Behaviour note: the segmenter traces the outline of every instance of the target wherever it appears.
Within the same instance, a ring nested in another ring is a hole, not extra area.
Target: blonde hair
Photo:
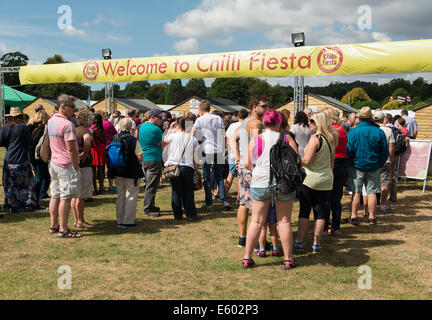
[[[126,132],[131,130],[132,128],[132,120],[129,118],[122,118],[119,123],[120,131]]]
[[[317,127],[317,131],[316,134],[324,136],[330,144],[334,147],[337,145],[338,139],[338,135],[335,131],[331,123],[329,118],[325,112],[316,112],[312,114],[311,119],[313,119]]]
[[[333,123],[340,124],[340,120],[337,113],[339,113],[338,110],[334,109],[330,107],[326,107],[321,110],[321,112],[324,112],[328,117],[330,122],[333,124]]]
[[[50,115],[44,110],[41,110],[37,112],[32,119],[31,118],[30,124],[39,123],[46,124],[49,119],[50,119]]]

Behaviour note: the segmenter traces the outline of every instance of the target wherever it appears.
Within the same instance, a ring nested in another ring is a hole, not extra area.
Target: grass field
[[[241,269],[241,260],[244,250],[237,247],[237,232],[236,210],[225,212],[218,203],[214,212],[198,212],[204,218],[199,222],[174,221],[170,207],[170,186],[164,185],[158,194],[156,204],[161,207],[162,216],[158,218],[144,217],[142,213],[143,191],[140,192],[137,214],[138,228],[131,230],[117,228],[115,218],[115,195],[97,196],[95,202],[86,204],[86,219],[97,226],[93,231],[82,231],[83,239],[57,239],[55,235],[48,234],[49,212],[39,212],[8,214],[0,220],[0,299],[230,299],[432,299],[432,250],[429,245],[432,232],[432,183],[423,195],[420,182],[410,181],[399,186],[399,200],[388,214],[379,214],[377,226],[369,226],[365,221],[356,227],[349,224],[341,224],[342,234],[337,237],[325,236],[322,242],[323,250],[318,256],[311,253],[312,233],[307,236],[305,253],[297,256],[300,264],[298,268],[288,271],[282,269],[283,258],[255,258],[257,268],[245,270]],[[358,288],[359,266],[368,265],[372,273],[372,289]],[[58,268],[64,265],[71,267],[72,289],[60,290]],[[298,201],[293,212],[293,231],[297,232]],[[205,192],[200,191],[196,196],[196,206],[201,207]],[[344,197],[343,218],[347,218],[349,199]]]

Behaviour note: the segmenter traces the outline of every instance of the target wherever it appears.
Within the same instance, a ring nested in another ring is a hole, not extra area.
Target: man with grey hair
[[[117,187],[116,213],[117,215],[117,224],[119,228],[133,228],[137,226],[135,223],[136,217],[136,212],[139,188],[139,181],[144,175],[141,165],[141,161],[143,160],[143,151],[137,139],[131,135],[132,127],[132,120],[128,118],[120,119],[119,125],[120,127],[120,132],[113,139],[112,145],[119,142],[123,147],[126,165],[120,168],[108,168],[108,178],[115,178],[115,182]]]
[[[68,219],[71,207],[71,199],[77,197],[79,185],[80,177],[77,141],[75,127],[68,119],[75,114],[75,97],[63,94],[58,97],[57,101],[58,113],[56,113],[49,119],[47,124],[50,150],[51,156],[49,167],[51,178],[50,191],[51,189],[50,212],[51,222],[50,233],[58,233],[58,238],[80,238],[81,235],[68,229]],[[60,223],[57,221],[60,216]]]
[[[380,200],[381,204],[380,209],[384,212],[388,212],[390,208],[387,204],[387,200],[389,195],[390,185],[391,185],[394,167],[394,148],[395,140],[391,128],[387,127],[384,122],[385,118],[385,114],[381,111],[377,111],[374,115],[374,119],[376,123],[380,126],[380,129],[384,131],[386,138],[388,147],[389,155],[386,162],[382,168],[380,168],[381,190],[381,196]]]
[[[347,119],[346,124],[348,130],[347,131],[351,130],[357,118],[357,114],[354,112],[350,112],[352,113],[349,113],[347,117],[348,117],[348,121]]]

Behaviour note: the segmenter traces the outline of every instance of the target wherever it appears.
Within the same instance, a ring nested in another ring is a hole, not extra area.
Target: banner
[[[432,40],[415,40],[411,41],[387,42],[328,46],[304,47],[247,51],[207,54],[176,56],[143,58],[118,59],[20,67],[19,75],[21,84],[62,83],[83,82],[114,82],[192,78],[258,77],[318,76],[329,75],[369,74],[392,73],[432,72]]]
[[[425,180],[424,181],[423,193],[425,191],[426,183],[430,161],[431,152],[432,148],[432,142],[427,140],[410,140],[406,151],[401,155],[399,160],[397,173],[398,177],[402,177],[421,180]]]

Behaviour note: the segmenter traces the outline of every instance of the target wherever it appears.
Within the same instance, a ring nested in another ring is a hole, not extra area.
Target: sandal
[[[59,232],[58,236],[56,237],[61,238],[81,238],[82,236],[78,233],[74,232],[69,229],[65,232]]]
[[[376,225],[377,223],[376,217],[375,219],[368,219],[369,225]]]
[[[254,263],[253,259],[247,259],[243,258],[242,263],[242,268],[247,269],[255,265],[255,261]]]
[[[84,222],[80,224],[77,223],[76,222],[75,227],[79,228],[90,229],[94,228],[94,225],[92,225],[84,221]]]
[[[285,270],[289,270],[294,268],[298,266],[298,261],[294,257],[290,259],[284,261],[284,268]]]
[[[54,228],[50,227],[49,230],[49,234],[54,234],[59,232],[59,228]]]
[[[352,224],[356,226],[359,225],[359,221],[357,217],[353,217],[355,218],[350,218],[349,222]]]

